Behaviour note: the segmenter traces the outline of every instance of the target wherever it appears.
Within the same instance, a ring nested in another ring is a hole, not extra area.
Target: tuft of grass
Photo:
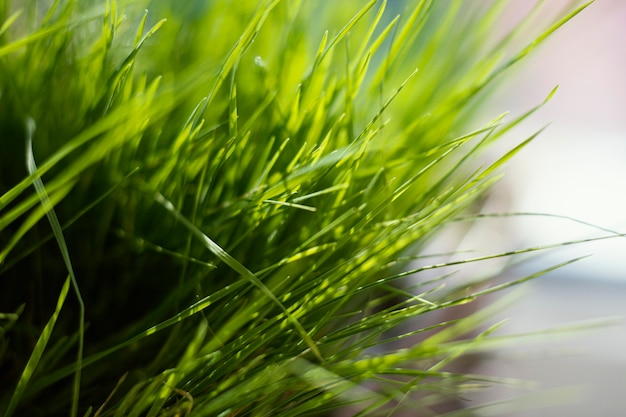
[[[478,202],[501,175],[503,165],[539,134],[534,134],[491,163],[480,162],[482,151],[549,101],[510,121],[505,113],[485,122],[476,120],[477,110],[510,68],[542,44],[552,33],[590,4],[579,6],[538,33],[527,32],[535,12],[496,43],[490,37],[506,2],[366,1],[330,3],[291,0],[225,1],[21,1],[0,0],[0,381],[0,415],[169,416],[291,416],[328,414],[350,405],[356,415],[391,414],[403,408],[427,411],[490,379],[449,369],[460,358],[493,345],[494,323],[483,326],[496,307],[479,307],[474,314],[419,327],[420,319],[519,284],[567,263],[503,283],[488,277],[447,285],[449,274],[423,281],[419,272],[545,249],[535,248],[416,268],[410,260],[448,225],[476,213]],[[517,52],[509,47],[522,39],[528,45]]]

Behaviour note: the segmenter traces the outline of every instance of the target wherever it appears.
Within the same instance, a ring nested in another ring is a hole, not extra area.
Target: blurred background
[[[517,81],[498,93],[493,104],[494,113],[509,109],[515,117],[542,101],[554,86],[560,86],[556,96],[521,129],[510,135],[519,141],[550,122],[546,130],[508,165],[506,176],[493,192],[493,211],[505,209],[514,212],[547,213],[566,216],[623,233],[626,229],[626,0],[598,0],[558,31],[515,75]],[[482,372],[531,380],[543,391],[515,404],[517,412],[504,414],[517,417],[528,416],[611,417],[624,414],[623,393],[626,386],[626,325],[618,319],[612,325],[554,338],[552,332],[525,346],[502,350],[495,361],[484,366]],[[552,272],[526,286],[526,294],[501,315],[511,318],[503,332],[515,333],[552,328],[573,323],[607,317],[626,317],[626,238],[617,237],[565,247],[540,257],[513,274],[521,276],[569,259],[587,255],[591,256]],[[612,233],[564,219],[528,215],[508,218],[505,227],[493,222],[494,236],[504,233],[520,247],[547,244],[576,239],[608,236]],[[511,0],[510,22],[501,22],[505,26],[520,19],[536,3],[524,0]],[[549,0],[544,6],[546,21],[572,3],[565,0]],[[479,399],[492,400],[516,397],[525,391],[499,388]],[[485,416],[492,415],[500,409],[496,405],[483,411]],[[539,410],[532,408],[537,405],[549,407]]]

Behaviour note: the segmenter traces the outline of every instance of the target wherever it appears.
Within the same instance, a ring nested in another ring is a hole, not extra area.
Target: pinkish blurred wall
[[[626,233],[626,103],[626,0],[597,0],[550,37],[546,43],[515,71],[514,81],[498,92],[493,103],[494,113],[508,110],[517,115],[539,103],[555,85],[561,86],[553,99],[522,128],[515,131],[512,139],[518,141],[550,122],[548,128],[513,160],[507,169],[507,176],[495,193],[506,194],[511,211],[543,212],[569,216]],[[571,268],[574,273],[596,279],[608,279],[626,282],[626,238],[620,238],[577,247],[567,253],[576,256],[593,253],[593,257]],[[569,239],[607,234],[570,222],[551,219],[518,218],[514,228],[518,238],[527,244],[551,243]],[[536,3],[526,0],[511,0],[504,26],[520,19]],[[540,20],[550,21],[572,2],[568,0],[545,0]],[[542,27],[537,24],[535,29],[538,34]]]

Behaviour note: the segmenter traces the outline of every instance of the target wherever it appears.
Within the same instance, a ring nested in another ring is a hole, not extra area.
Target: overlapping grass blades
[[[44,2],[0,0],[0,319],[11,318],[0,334],[0,366],[9,371],[0,380],[0,411],[6,417],[24,414],[122,416],[196,415],[201,416],[293,416],[328,413],[341,406],[353,406],[357,415],[389,413],[406,406],[426,410],[485,378],[446,370],[463,354],[484,349],[497,325],[480,326],[493,310],[480,307],[475,315],[400,331],[403,324],[537,277],[540,273],[499,284],[480,276],[480,290],[467,283],[445,289],[448,275],[420,282],[420,272],[449,266],[453,263],[414,267],[408,260],[447,224],[475,209],[474,204],[498,178],[503,165],[537,135],[533,135],[484,168],[475,161],[482,150],[542,106],[509,121],[504,114],[489,121],[475,120],[476,109],[509,67],[529,54],[555,30],[587,6],[581,6],[530,39],[520,53],[507,51],[512,39],[529,35],[517,29],[489,50],[484,45],[503,9],[501,1],[489,7],[464,2],[346,2],[340,6],[294,0],[186,2],[54,1],[47,10]],[[533,248],[453,262],[457,265],[542,249]],[[77,297],[65,300],[71,281]],[[407,350],[393,344],[413,341]],[[50,244],[54,236],[62,251]]]

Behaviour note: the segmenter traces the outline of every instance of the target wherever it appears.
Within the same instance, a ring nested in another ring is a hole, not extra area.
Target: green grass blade
[[[476,158],[487,146],[529,119],[552,97],[509,121],[502,115],[485,122],[475,119],[505,70],[530,54],[579,9],[550,23],[536,38],[524,39],[541,5],[534,8],[523,24],[494,39],[494,32],[508,5],[453,2],[372,0],[341,3],[272,0],[191,2],[104,0],[91,6],[74,0],[35,1],[19,15],[19,6],[0,1],[0,261],[0,300],[27,306],[0,329],[0,363],[13,356],[26,370],[0,377],[0,390],[20,388],[0,395],[0,403],[11,403],[10,417],[40,407],[51,414],[111,416],[291,416],[328,414],[348,404],[355,415],[394,414],[407,410],[427,415],[445,392],[463,395],[465,388],[481,386],[490,379],[446,372],[459,357],[492,346],[491,308],[478,307],[478,314],[421,325],[422,317],[523,283],[567,262],[532,275],[501,281],[489,269],[473,273],[471,263],[493,260],[508,267],[554,247],[625,236],[617,231],[594,226],[600,237],[490,253],[444,249],[434,260],[422,252],[439,233],[488,225],[484,219],[507,214],[476,214],[486,192],[500,177],[504,167],[536,134],[482,166]],[[82,316],[39,314],[38,305],[61,306],[73,287]],[[70,273],[60,297],[45,274],[66,269]],[[473,276],[460,282],[451,271],[467,268]],[[84,307],[88,306],[91,330],[85,340]],[[61,254],[46,250],[54,237]],[[520,40],[525,48],[510,52],[506,49]],[[27,170],[22,166],[24,142],[27,146]],[[19,346],[36,346],[36,352],[20,352]]]
[[[69,253],[60,224],[56,215],[54,209],[44,185],[40,177],[36,177],[34,181],[34,185],[43,207],[45,211],[61,252],[62,257],[69,274],[74,292],[79,305],[79,338],[77,356],[77,369],[75,373],[73,391],[73,399],[70,414],[73,417],[77,416],[80,390],[80,385],[84,345],[85,315],[85,308],[83,300],[73,268]],[[31,176],[37,171],[32,146],[33,136],[35,132],[35,123],[31,118],[27,122],[27,139],[26,158],[28,170]]]
[[[47,346],[70,287],[70,278],[68,274],[57,300],[55,311],[48,321],[39,337],[22,374],[20,378],[17,386],[3,415],[5,417],[11,417],[32,377],[43,354]]]
[[[280,301],[262,281],[253,273],[229,254],[216,243],[179,213],[171,203],[161,195],[157,194],[154,199],[179,221],[197,238],[202,242],[204,246],[208,249],[223,262],[259,289],[282,310],[288,319],[296,329],[304,341],[319,360],[323,362],[323,358],[321,353],[311,337],[300,323],[285,307]]]
[[[561,27],[593,3],[593,0],[592,0],[579,6],[560,19],[538,36],[528,45],[521,51],[491,75],[485,83],[485,85],[489,83],[500,74],[513,65],[523,59],[545,42],[545,40]]]
[[[339,32],[330,42],[321,55],[318,62],[321,62],[328,53],[334,48],[336,44],[344,38],[349,32],[369,11],[379,0],[370,0],[358,13],[353,16],[350,20]]]
[[[18,9],[10,16],[3,22],[2,26],[0,26],[0,38],[9,28],[19,17],[22,13],[22,9]]]

